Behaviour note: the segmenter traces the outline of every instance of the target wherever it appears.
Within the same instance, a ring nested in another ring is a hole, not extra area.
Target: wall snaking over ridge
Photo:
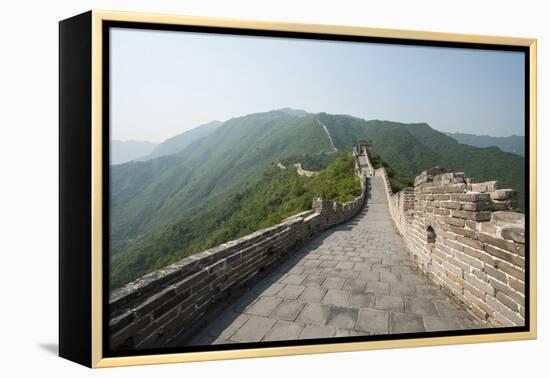
[[[329,201],[319,198],[313,200],[312,210],[297,214],[272,227],[266,228],[183,259],[176,263],[142,277],[114,292],[109,299],[110,320],[109,324],[110,346],[115,350],[161,347],[170,343],[174,338],[184,334],[191,334],[201,323],[201,319],[208,311],[225,299],[238,293],[239,289],[248,285],[263,272],[270,270],[314,235],[320,231],[348,220],[358,213],[364,203],[366,192],[366,168],[358,153],[354,150],[356,165],[355,170],[361,184],[361,194],[352,201],[343,204]]]

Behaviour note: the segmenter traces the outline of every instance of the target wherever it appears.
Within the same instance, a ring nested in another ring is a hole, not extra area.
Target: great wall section
[[[498,190],[495,182],[473,183],[461,173],[445,171],[439,168],[433,168],[416,177],[414,189],[408,188],[393,195],[386,173],[382,168],[374,173],[384,179],[391,214],[400,233],[419,268],[451,295],[461,302],[480,319],[489,325],[498,326],[522,326],[525,322],[525,214],[512,211],[515,201],[515,192],[508,189]]]
[[[314,198],[311,210],[291,217],[278,224],[191,256],[167,267],[142,277],[111,294],[109,305],[110,318],[109,329],[111,348],[116,349],[263,341],[464,329],[524,325],[525,318],[525,223],[523,214],[512,211],[516,198],[514,191],[497,189],[495,182],[473,183],[461,173],[447,172],[437,166],[416,177],[414,186],[393,194],[385,169],[373,169],[369,160],[368,144],[360,142],[353,147],[357,175],[361,183],[361,195],[348,203],[342,204]]]

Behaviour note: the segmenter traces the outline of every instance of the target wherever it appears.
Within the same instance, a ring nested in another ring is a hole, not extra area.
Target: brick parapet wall
[[[523,214],[511,211],[516,205],[516,193],[509,189],[499,190],[495,181],[474,183],[461,172],[445,172],[442,168],[435,167],[416,176],[414,188],[408,188],[393,194],[384,168],[376,170],[376,175],[382,177],[385,183],[390,213],[409,250],[422,271],[463,304],[482,321],[491,326],[516,326],[525,324],[525,222]]]
[[[312,210],[297,214],[276,225],[185,258],[178,262],[142,277],[116,291],[111,295],[109,303],[110,319],[109,328],[111,349],[162,347],[168,344],[178,335],[193,332],[207,311],[242,288],[248,285],[262,273],[271,269],[314,235],[322,230],[346,221],[358,213],[365,199],[366,178],[361,169],[356,171],[361,183],[361,194],[352,201],[343,204],[329,201],[319,198],[313,200]],[[361,167],[355,152],[356,166]]]

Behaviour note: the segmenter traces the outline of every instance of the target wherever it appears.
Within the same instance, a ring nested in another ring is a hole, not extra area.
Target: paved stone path
[[[189,344],[202,345],[207,344],[335,337],[359,335],[417,332],[474,328],[479,326],[472,317],[440,291],[438,287],[420,273],[410,258],[389,214],[383,183],[380,177],[372,177],[370,199],[358,216],[346,223],[321,233],[275,271],[259,282],[214,319],[210,321]]]

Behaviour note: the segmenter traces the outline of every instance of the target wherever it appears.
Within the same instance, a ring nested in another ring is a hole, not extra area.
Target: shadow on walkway
[[[290,254],[272,270],[258,275],[254,281],[234,293],[208,313],[194,329],[178,336],[170,346],[198,345],[355,336],[360,335],[393,334],[479,328],[479,323],[458,304],[452,301],[434,283],[421,273],[411,258],[389,213],[383,183],[378,176],[369,180],[367,199],[358,214],[347,222],[321,232]]]
[[[222,336],[224,331],[239,323],[238,319],[242,314],[258,297],[262,293],[290,273],[302,259],[322,245],[325,239],[330,238],[333,234],[345,231],[351,232],[367,215],[369,210],[370,187],[367,183],[367,194],[365,202],[358,213],[351,219],[343,224],[332,227],[319,233],[306,242],[306,244],[298,247],[279,262],[279,265],[268,271],[260,273],[254,280],[236,291],[217,305],[214,309],[209,310],[208,314],[204,316],[193,330],[177,337],[169,346],[198,345],[212,344],[216,339]],[[209,335],[205,336],[201,332],[205,327],[209,327]]]

